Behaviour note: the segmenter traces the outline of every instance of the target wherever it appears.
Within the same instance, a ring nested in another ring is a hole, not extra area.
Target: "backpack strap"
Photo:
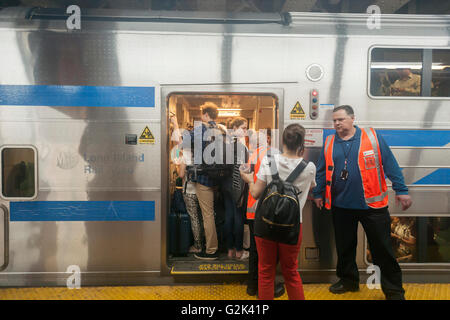
[[[302,172],[306,167],[309,164],[303,158],[302,160],[297,166],[290,174],[285,181],[286,182],[288,182],[292,184]]]
[[[280,178],[278,174],[278,170],[274,156],[274,155],[269,152],[267,154],[267,158],[269,163],[270,171],[275,173],[272,173],[272,180],[280,180]]]

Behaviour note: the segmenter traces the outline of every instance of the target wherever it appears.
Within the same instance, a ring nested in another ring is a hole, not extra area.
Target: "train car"
[[[171,251],[169,217],[177,172],[170,155],[174,146],[169,116],[175,113],[180,127],[186,128],[199,118],[199,106],[209,100],[220,106],[220,121],[239,115],[248,119],[250,130],[282,129],[288,124],[298,122],[307,129],[306,159],[317,162],[326,135],[333,134],[331,116],[333,107],[344,104],[354,106],[357,126],[375,128],[388,142],[402,169],[413,200],[412,208],[403,212],[395,203],[391,188],[389,206],[392,219],[393,246],[402,267],[405,281],[448,282],[450,267],[450,16],[291,13],[279,14],[135,11],[117,10],[81,10],[81,25],[71,28],[65,10],[34,8],[7,8],[0,11],[0,155],[1,159],[0,226],[0,286],[66,285],[69,276],[79,273],[82,285],[166,283],[184,275],[205,279],[221,275],[245,275],[248,269],[246,261],[231,261],[223,257],[213,262],[198,261],[190,255],[178,256]],[[334,277],[336,260],[331,215],[317,210],[309,200],[303,211],[303,241],[298,263],[304,281],[327,282]],[[363,277],[371,263],[370,252],[361,227],[359,234],[357,262]],[[395,90],[396,83],[406,68],[415,90]],[[406,245],[401,240],[402,235],[414,238],[414,245]]]

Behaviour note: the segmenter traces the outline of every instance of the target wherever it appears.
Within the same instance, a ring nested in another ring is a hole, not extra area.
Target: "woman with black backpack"
[[[306,163],[303,158],[305,130],[300,124],[291,124],[284,130],[282,138],[283,151],[280,155],[272,153],[264,158],[257,176],[257,182],[253,183],[253,174],[241,173],[242,177],[248,183],[252,197],[259,200],[255,218],[255,239],[259,258],[258,267],[258,297],[262,300],[270,300],[274,298],[274,283],[276,272],[277,254],[279,258],[287,292],[290,300],[304,300],[302,281],[298,272],[298,256],[300,249],[302,236],[301,225],[301,211],[305,204],[309,190],[316,186],[315,179],[316,167],[312,162]],[[294,217],[296,222],[287,221],[287,222],[272,220],[290,213],[294,207],[298,215]],[[295,239],[289,238],[288,235],[295,235]],[[273,213],[279,213],[274,218]],[[287,232],[282,232],[285,227]]]

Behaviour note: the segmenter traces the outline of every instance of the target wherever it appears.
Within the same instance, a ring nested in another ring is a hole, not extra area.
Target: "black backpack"
[[[190,176],[195,180],[198,174],[202,174],[206,175],[215,181],[219,181],[227,177],[231,176],[233,168],[233,163],[227,163],[227,159],[226,155],[231,152],[229,151],[232,147],[226,140],[226,133],[221,130],[217,125],[208,125],[208,129],[213,130],[217,130],[216,135],[221,135],[222,139],[215,140],[213,137],[202,146],[202,164],[193,165],[188,167],[188,171]],[[212,150],[211,155],[215,160],[216,156],[216,151],[220,153],[216,157],[219,159],[218,163],[205,163],[204,157],[203,153],[204,153],[206,149]]]
[[[300,163],[291,173],[285,181],[282,181],[279,176],[275,161],[270,155],[268,158],[273,168],[272,180],[265,188],[259,199],[255,215],[255,235],[265,239],[287,244],[293,245],[297,244],[300,230],[300,204],[298,196],[301,192],[292,184],[308,164],[303,158]]]

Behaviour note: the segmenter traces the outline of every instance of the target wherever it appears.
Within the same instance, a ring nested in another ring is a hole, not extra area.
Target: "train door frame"
[[[228,95],[235,94],[258,95],[272,95],[275,99],[276,105],[275,122],[278,130],[284,129],[284,101],[285,89],[278,83],[266,83],[262,85],[248,83],[244,85],[217,85],[213,84],[195,85],[160,85],[161,111],[161,137],[165,137],[165,142],[161,141],[161,206],[161,266],[161,275],[171,276],[171,268],[168,263],[168,238],[167,230],[168,224],[167,213],[170,207],[169,184],[169,159],[170,155],[169,126],[169,110],[168,106],[170,96],[174,94],[207,94]]]

